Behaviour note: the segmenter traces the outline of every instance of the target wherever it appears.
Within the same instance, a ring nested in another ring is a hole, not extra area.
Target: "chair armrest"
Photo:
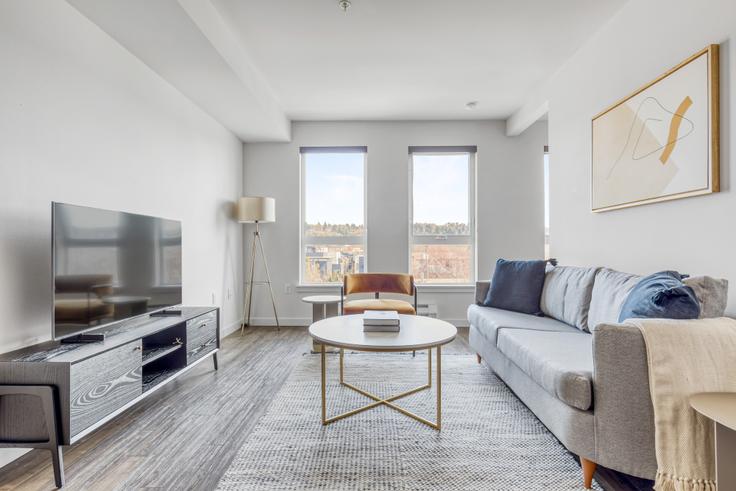
[[[475,300],[476,304],[483,304],[487,295],[488,291],[490,288],[490,281],[476,281],[475,288]]]
[[[593,333],[593,387],[596,451],[596,463],[637,476],[652,479],[656,472],[654,417],[649,385],[646,347],[641,333],[637,327],[623,324],[600,324]]]

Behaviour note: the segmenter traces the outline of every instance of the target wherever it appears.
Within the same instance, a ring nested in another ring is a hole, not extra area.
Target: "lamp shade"
[[[268,197],[241,197],[237,204],[237,220],[241,223],[256,223],[275,222],[275,202],[274,198]]]

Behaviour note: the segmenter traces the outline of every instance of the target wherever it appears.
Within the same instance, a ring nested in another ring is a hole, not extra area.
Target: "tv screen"
[[[52,242],[54,301],[53,327],[56,340],[123,320],[180,304],[182,299],[182,229],[179,221],[134,214],[59,203],[52,203]]]

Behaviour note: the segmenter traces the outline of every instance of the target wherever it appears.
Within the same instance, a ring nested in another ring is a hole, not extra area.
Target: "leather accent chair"
[[[415,315],[417,310],[417,291],[413,276],[408,274],[382,273],[359,273],[345,275],[341,292],[341,311],[343,315],[359,314],[369,310],[395,310],[401,314]],[[413,297],[413,304],[404,300],[384,298],[380,298],[380,293],[394,293]],[[346,296],[360,293],[374,293],[374,299],[360,299],[345,301]]]

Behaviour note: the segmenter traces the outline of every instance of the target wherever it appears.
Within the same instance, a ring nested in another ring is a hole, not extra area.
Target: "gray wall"
[[[215,303],[222,306],[224,325],[238,322],[242,276],[240,226],[228,218],[226,205],[241,195],[242,143],[63,1],[12,1],[0,3],[0,68],[2,79],[0,94],[0,282],[0,353],[51,337],[50,204],[53,200],[181,219],[184,227],[184,303],[200,305]],[[0,466],[14,453],[0,453]]]
[[[549,102],[549,131],[551,155],[551,254],[567,264],[604,265],[635,273],[648,273],[664,269],[674,269],[691,274],[706,274],[729,279],[731,283],[728,313],[736,314],[736,262],[733,257],[736,232],[732,218],[736,208],[736,198],[734,194],[733,153],[736,142],[736,98],[732,90],[736,75],[736,3],[731,0],[632,0],[571,59],[567,62],[535,99],[547,98]],[[711,43],[721,43],[721,193],[595,214],[590,212],[591,117]]]
[[[297,289],[293,294],[285,294],[285,285],[297,285],[299,276],[299,146],[367,145],[368,266],[370,271],[408,271],[408,145],[478,145],[477,182],[477,224],[478,278],[488,278],[498,257],[542,257],[543,250],[543,147],[546,143],[546,123],[540,121],[520,137],[506,138],[504,122],[499,121],[476,122],[301,122],[293,124],[291,143],[246,143],[244,147],[244,193],[252,195],[275,196],[277,221],[261,228],[270,263],[277,303],[284,324],[307,325],[311,317],[310,307],[299,300],[302,296],[313,294],[314,290]],[[466,323],[465,310],[473,298],[472,288],[436,290],[426,287],[420,290],[420,301],[437,302],[440,317],[459,324]],[[254,323],[272,323],[273,319],[266,291],[261,287],[255,287]],[[246,227],[246,248],[250,245],[251,227]]]

